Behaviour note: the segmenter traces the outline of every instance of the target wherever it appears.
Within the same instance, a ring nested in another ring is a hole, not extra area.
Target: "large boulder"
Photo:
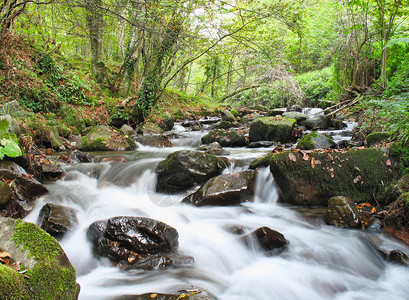
[[[14,133],[18,138],[21,134],[21,129],[18,122],[12,117],[11,116],[7,114],[8,115],[2,115],[0,116],[0,120],[7,120],[8,125],[7,126],[6,131],[10,133]]]
[[[8,218],[0,217],[0,249],[9,253],[11,258],[11,263],[7,265],[0,264],[0,288],[3,299],[78,299],[79,286],[76,282],[76,273],[65,253],[54,238],[34,224]]]
[[[250,126],[249,137],[251,142],[262,141],[266,140],[269,141],[281,142],[285,143],[291,141],[292,133],[296,120],[277,116],[274,117],[265,117],[259,118],[253,121]]]
[[[282,116],[287,118],[294,119],[296,120],[298,124],[299,124],[307,119],[309,117],[305,114],[300,112],[294,111],[290,111],[282,114]]]
[[[218,142],[222,147],[241,147],[246,146],[247,143],[244,135],[236,130],[228,130],[217,129],[210,131],[207,135],[203,136],[201,140],[202,144],[209,144],[214,142]]]
[[[299,149],[306,150],[321,149],[328,148],[332,148],[336,146],[337,145],[334,141],[332,137],[318,132],[314,131],[310,133],[301,138],[298,142],[296,147]]]
[[[178,264],[180,265],[189,262],[191,258],[180,256],[175,253],[178,247],[178,232],[172,227],[162,222],[148,218],[138,217],[116,217],[105,220],[92,223],[88,229],[87,236],[92,243],[95,254],[106,257],[120,264],[125,268],[133,268],[150,269],[163,268],[172,265]]]
[[[373,149],[361,149],[357,150],[325,152],[314,151],[293,151],[274,154],[271,159],[270,169],[282,193],[281,199],[288,203],[306,206],[327,206],[329,199],[334,196],[341,195],[347,196],[355,202],[369,202],[373,204],[382,204],[387,200],[390,191],[389,186],[397,176],[396,167],[387,154],[381,150]]]
[[[135,148],[136,146],[134,142],[115,129],[107,126],[100,125],[94,127],[90,129],[88,133],[82,138],[81,143],[80,150],[87,151],[115,151],[130,150]]]
[[[197,148],[197,150],[202,151],[203,151],[208,154],[215,155],[228,155],[231,153],[226,150],[223,149],[221,145],[217,142],[213,142],[213,143],[205,145],[203,145]]]
[[[237,205],[245,201],[251,201],[253,198],[255,190],[256,172],[252,170],[248,170],[240,173],[223,174],[210,179],[197,191],[183,199],[182,202],[192,204],[196,206],[204,206],[208,205],[217,206],[222,206]]]
[[[164,191],[173,192],[182,191],[204,182],[213,177],[221,174],[226,165],[222,159],[216,156],[196,151],[177,151],[167,156],[167,157],[164,161],[160,162],[156,169],[157,175],[157,190],[160,192]]]
[[[327,224],[332,225],[338,227],[348,228],[352,228],[361,227],[362,223],[357,209],[353,202],[347,197],[341,196],[336,196],[329,199],[328,206],[325,215],[325,220]]]
[[[62,238],[66,233],[75,229],[79,223],[77,217],[77,210],[72,208],[61,205],[49,203],[46,203],[41,209],[39,213],[39,221],[40,227],[54,237],[58,239]]]
[[[173,145],[170,141],[168,136],[162,135],[139,135],[135,138],[135,142],[139,143],[142,145],[146,146],[162,148],[167,147],[173,147]]]

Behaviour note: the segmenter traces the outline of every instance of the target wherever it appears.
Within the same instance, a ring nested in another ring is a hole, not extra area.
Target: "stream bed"
[[[204,289],[221,300],[275,299],[279,300],[308,299],[360,299],[386,299],[403,300],[409,298],[409,271],[406,267],[385,262],[363,239],[362,235],[369,235],[385,249],[400,249],[408,254],[409,247],[378,231],[341,229],[326,225],[323,220],[322,211],[289,206],[278,203],[279,192],[268,168],[258,170],[255,200],[238,206],[228,207],[196,207],[179,202],[189,193],[170,195],[155,192],[156,181],[155,166],[173,151],[197,148],[205,132],[189,132],[178,124],[173,130],[183,137],[173,141],[174,148],[160,148],[141,146],[133,152],[109,153],[99,153],[98,157],[116,155],[127,157],[128,162],[79,163],[65,166],[66,176],[61,180],[47,185],[50,193],[38,201],[35,209],[25,220],[37,223],[38,212],[47,201],[78,209],[79,227],[59,241],[77,272],[77,281],[81,286],[80,299],[117,299],[124,295],[136,295],[150,292],[161,293],[174,293],[179,290],[194,289]],[[174,227],[179,232],[179,253],[194,257],[194,266],[153,271],[134,270],[125,271],[113,266],[108,260],[93,257],[91,244],[86,237],[86,231],[91,223],[116,216],[139,216],[155,219]],[[241,236],[232,232],[232,228],[239,227],[251,231],[263,226],[267,226],[282,233],[290,243],[287,250],[276,256],[266,256],[256,246],[243,243]],[[253,159],[267,153],[272,148],[225,148],[231,153],[228,157],[233,163],[224,173],[246,170]]]

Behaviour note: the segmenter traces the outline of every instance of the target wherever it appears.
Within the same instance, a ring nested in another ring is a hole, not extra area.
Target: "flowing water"
[[[409,299],[409,270],[405,267],[384,262],[362,239],[362,234],[374,234],[384,249],[400,249],[408,253],[408,248],[384,234],[334,228],[323,223],[321,214],[311,210],[277,204],[278,190],[268,169],[258,170],[256,198],[253,202],[233,207],[196,207],[180,203],[181,199],[188,194],[172,195],[155,193],[156,176],[154,172],[155,166],[170,153],[182,149],[190,149],[198,145],[203,132],[188,132],[179,125],[174,129],[183,136],[174,142],[176,147],[162,149],[142,146],[133,152],[119,153],[130,160],[125,163],[96,163],[65,166],[67,174],[64,179],[48,185],[50,193],[38,202],[35,210],[26,219],[35,223],[41,206],[47,202],[61,204],[78,209],[79,227],[60,242],[77,271],[77,281],[81,286],[80,299],[113,299],[122,295],[136,295],[150,292],[163,293],[173,293],[182,289],[201,288],[223,300],[275,299],[279,300],[306,299]],[[115,216],[143,216],[159,220],[176,228],[179,233],[179,252],[194,257],[194,266],[157,271],[125,271],[113,266],[105,259],[97,259],[92,255],[91,246],[86,237],[86,230],[92,222]],[[248,247],[243,243],[240,235],[232,233],[232,229],[238,226],[248,231],[267,226],[282,233],[290,243],[288,250],[276,256],[265,256],[256,246]],[[266,153],[269,149],[241,149],[227,149],[232,153],[229,157],[234,163],[226,172],[240,171],[246,169],[252,159]]]

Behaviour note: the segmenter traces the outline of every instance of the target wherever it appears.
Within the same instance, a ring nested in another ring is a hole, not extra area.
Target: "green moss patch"
[[[385,202],[388,196],[390,184],[397,178],[398,174],[394,165],[386,153],[376,149],[361,149],[344,152],[313,152],[309,153],[293,152],[285,152],[274,154],[271,160],[271,172],[283,192],[284,200],[290,203],[305,205],[326,205],[330,197],[340,195],[347,196],[355,202],[369,202],[375,205]]]
[[[390,138],[391,136],[391,134],[387,132],[375,132],[370,134],[366,137],[366,139],[367,145],[370,146],[377,144],[381,142]]]
[[[20,247],[23,252],[27,252],[29,257],[34,261],[34,264],[29,266],[20,266],[26,271],[23,276],[7,266],[0,266],[0,284],[3,296],[7,295],[6,299],[77,299],[78,289],[76,282],[76,275],[75,271],[64,252],[54,238],[34,224],[21,221],[22,220],[15,220],[13,234],[10,236],[16,247]]]

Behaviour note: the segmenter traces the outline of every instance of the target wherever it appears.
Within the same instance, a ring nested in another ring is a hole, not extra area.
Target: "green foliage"
[[[22,151],[19,145],[18,140],[15,134],[7,130],[9,125],[8,121],[5,119],[1,120],[0,121],[0,160],[2,160],[5,156],[12,157],[18,157],[22,155]]]
[[[399,169],[402,174],[409,174],[409,150],[408,143],[406,143],[402,141],[394,143],[390,149],[390,153],[393,158],[397,161],[398,161],[398,165]]]
[[[397,70],[392,77],[384,94],[387,97],[391,97],[395,96],[395,98],[409,98],[409,55],[406,55],[401,61],[400,65]]]
[[[332,67],[328,67],[321,70],[313,71],[302,74],[295,77],[300,85],[303,95],[305,106],[310,107],[324,107],[327,105],[329,96],[332,91],[332,77],[333,71]]]

